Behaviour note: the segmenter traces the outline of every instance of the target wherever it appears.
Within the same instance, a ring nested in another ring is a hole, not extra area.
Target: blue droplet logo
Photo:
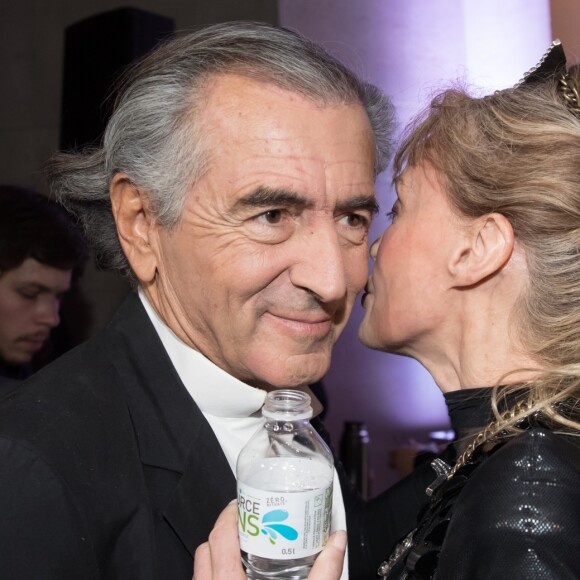
[[[269,536],[269,540],[272,545],[275,545],[279,534],[280,535],[287,540],[292,541],[298,539],[298,534],[297,530],[290,526],[280,523],[286,520],[289,516],[287,511],[278,509],[266,513],[262,518],[262,533]]]

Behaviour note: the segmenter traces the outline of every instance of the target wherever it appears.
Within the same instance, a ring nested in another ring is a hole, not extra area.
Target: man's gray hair
[[[375,86],[361,81],[343,65],[317,45],[293,32],[261,23],[235,22],[216,25],[175,37],[149,54],[127,72],[120,86],[115,108],[104,133],[102,148],[78,154],[58,153],[48,163],[47,170],[52,192],[59,201],[79,218],[96,253],[97,260],[102,267],[121,270],[131,276],[130,267],[119,243],[109,197],[109,186],[116,173],[124,172],[133,184],[147,193],[156,219],[161,226],[170,229],[176,225],[180,217],[186,192],[202,176],[207,164],[200,121],[203,115],[204,97],[203,90],[210,75],[233,73],[276,85],[283,89],[301,94],[324,105],[361,103],[366,109],[375,138],[375,170],[377,174],[387,166],[390,154],[393,119],[392,107],[386,96]]]

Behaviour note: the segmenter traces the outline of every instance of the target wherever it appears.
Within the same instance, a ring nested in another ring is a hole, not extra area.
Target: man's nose
[[[41,301],[38,306],[37,317],[37,321],[42,324],[51,328],[58,326],[60,323],[60,300],[57,298],[48,298]]]
[[[344,254],[346,247],[341,245],[334,224],[317,227],[304,235],[303,242],[297,249],[298,254],[293,265],[290,270],[290,277],[293,285],[307,290],[318,298],[321,302],[328,303],[341,300],[345,297],[347,289]]]

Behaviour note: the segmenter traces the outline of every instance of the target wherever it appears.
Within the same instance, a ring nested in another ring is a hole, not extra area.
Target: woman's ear
[[[141,283],[148,283],[154,279],[157,268],[157,256],[154,250],[154,238],[156,234],[156,224],[151,212],[149,199],[146,193],[141,190],[132,183],[126,174],[119,173],[114,176],[110,188],[110,194],[112,209],[121,245],[134,273]]]
[[[449,270],[453,277],[455,287],[461,287],[474,285],[500,271],[508,262],[513,252],[515,240],[513,229],[510,222],[504,215],[497,213],[490,213],[474,220],[467,228],[467,234],[464,239],[463,245],[455,251],[450,260]]]

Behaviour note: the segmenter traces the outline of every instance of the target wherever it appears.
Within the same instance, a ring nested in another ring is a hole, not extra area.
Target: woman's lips
[[[364,289],[364,291],[361,297],[361,304],[364,308],[368,296],[372,294],[372,290],[369,283],[368,282]]]

